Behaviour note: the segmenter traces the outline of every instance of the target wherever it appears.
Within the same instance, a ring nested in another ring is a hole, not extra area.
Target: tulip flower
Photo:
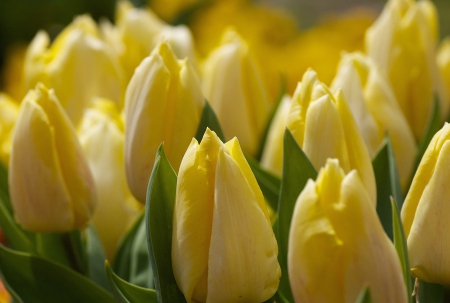
[[[278,176],[281,176],[282,172],[283,161],[283,147],[284,133],[286,128],[286,124],[290,109],[291,105],[291,98],[285,94],[272,120],[268,133],[261,158],[261,165],[265,168],[273,173]]]
[[[49,48],[50,38],[46,32],[40,30],[31,43],[26,55],[24,67],[26,88],[31,90],[39,81],[53,88],[59,97],[61,104],[68,114],[73,123],[77,125],[82,116],[84,109],[90,105],[94,97],[104,97],[113,100],[120,108],[123,102],[124,84],[123,71],[118,57],[108,45],[100,39],[100,33],[94,21],[89,16],[79,16],[73,22],[60,33]]]
[[[118,242],[129,226],[139,213],[140,205],[131,194],[126,181],[124,159],[124,127],[116,106],[112,101],[100,99],[95,102],[93,107],[86,110],[80,124],[79,136],[81,145],[88,161],[96,185],[98,205],[93,216],[93,221],[109,261],[114,257]]]
[[[338,158],[342,167],[346,173],[354,169],[358,170],[362,181],[374,203],[376,203],[376,189],[374,173],[369,153],[355,121],[341,91],[333,95],[325,85],[318,80],[315,71],[308,70],[303,77],[302,82],[298,84],[297,88],[292,98],[292,102],[287,121],[287,127],[310,160],[314,167],[318,170],[325,165],[327,158]]]
[[[199,82],[195,72],[187,59],[181,61],[177,60],[169,45],[165,43],[161,43],[150,56],[143,60],[133,76],[127,88],[125,102],[125,160],[127,180],[131,191],[138,201],[145,202],[148,182],[152,169],[157,149],[161,143],[165,142],[165,152],[174,169],[178,170],[182,158],[191,140],[195,136],[199,123],[204,103]]]
[[[118,55],[126,73],[127,81],[131,78],[135,69],[143,59],[149,56],[155,46],[162,40],[166,41],[170,45],[176,56],[180,59],[189,58],[194,66],[196,66],[196,59],[194,49],[193,37],[188,27],[183,25],[175,26],[170,26],[160,19],[151,10],[140,8],[136,8],[129,2],[119,1],[117,7],[116,27],[106,21],[101,24],[101,28],[108,42]]]
[[[393,244],[385,233],[370,197],[355,169],[346,175],[336,159],[328,159],[325,167],[321,169],[316,181],[309,180],[297,200],[294,210],[289,236],[288,264],[289,278],[295,302],[328,302],[332,303],[355,302],[361,291],[369,287],[373,303],[407,303],[407,295],[400,262]]]
[[[49,90],[39,83],[35,89],[29,91],[22,103],[18,118],[14,129],[9,168],[9,188],[16,221],[25,229],[36,232],[65,232],[86,227],[93,213],[96,203],[96,194],[94,181],[75,132],[74,128],[59,102],[53,90]]]
[[[442,119],[446,118],[449,108],[449,102],[444,85],[436,64],[436,47],[438,36],[437,13],[432,1],[396,0],[389,0],[378,19],[366,33],[366,50],[369,56],[373,58],[380,67],[388,76],[398,102],[415,135],[417,142],[424,135],[424,131],[433,103],[435,94],[439,97]]]
[[[244,41],[233,31],[229,30],[224,34],[223,43],[220,47],[210,54],[204,63],[203,84],[204,92],[216,114],[226,137],[232,137],[236,136],[240,141],[244,152],[254,156],[257,153],[260,143],[270,112],[270,107],[268,102],[267,95],[260,76],[253,60]]]
[[[450,124],[446,123],[442,129],[435,134],[423,156],[412,183],[401,212],[408,248],[411,271],[413,276],[427,282],[441,284],[450,285],[450,260],[446,257],[449,251],[450,237],[448,231],[450,225],[447,216],[450,212],[450,206],[448,202],[450,198],[450,193],[448,185],[450,178],[448,173],[450,165]]]
[[[414,136],[405,117],[398,104],[389,82],[373,61],[368,57],[360,53],[353,53],[349,54],[344,54],[340,63],[337,74],[331,86],[331,90],[335,92],[341,89],[368,149],[371,157],[375,155],[384,139],[387,132],[391,138],[394,152],[399,171],[400,179],[403,189],[409,184],[417,152],[416,144]]]
[[[250,168],[242,152],[237,139],[235,138],[223,144],[214,132],[207,129],[200,144],[193,139],[184,157],[179,170],[173,221],[172,252],[172,263],[175,280],[188,302],[262,302],[269,299],[277,290],[281,272],[277,259],[278,249],[262,193]]]
[[[449,94],[450,92],[450,37],[446,37],[441,43],[438,50],[437,59],[437,64],[441,74],[447,94]]]
[[[17,119],[19,111],[19,105],[10,97],[4,93],[0,93],[0,159],[3,165],[7,166],[9,162],[9,158],[11,147],[12,130],[15,123]]]

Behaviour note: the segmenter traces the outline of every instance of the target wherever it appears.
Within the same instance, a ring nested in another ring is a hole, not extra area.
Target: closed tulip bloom
[[[450,198],[449,178],[450,160],[450,124],[446,123],[442,129],[435,134],[422,158],[403,206],[401,214],[407,240],[411,271],[413,276],[430,283],[450,285],[450,261],[447,256],[450,249],[450,236],[448,231],[450,227],[448,216],[450,212],[450,206],[448,202]]]
[[[287,95],[285,95],[282,100],[272,120],[268,133],[261,158],[261,165],[276,175],[280,177],[282,173],[283,161],[283,147],[284,135],[286,127],[287,118],[288,116],[291,104],[291,98]]]
[[[450,92],[450,37],[446,37],[441,43],[438,50],[437,59],[437,64],[444,82],[445,87],[447,94],[447,96]]]
[[[79,16],[58,35],[54,42],[50,46],[50,37],[45,31],[39,31],[31,43],[27,52],[24,65],[26,89],[34,88],[37,82],[41,82],[54,89],[63,107],[74,124],[77,125],[82,116],[84,109],[90,105],[94,97],[104,97],[113,100],[120,108],[123,102],[124,84],[123,72],[119,59],[112,49],[101,39],[99,31],[94,21],[89,16]]]
[[[388,81],[373,61],[368,57],[360,53],[353,53],[349,54],[344,54],[340,63],[337,74],[330,89],[336,93],[341,88],[343,93],[357,125],[369,151],[370,156],[373,157],[383,141],[387,131],[392,141],[395,156],[398,167],[401,184],[405,189],[410,180],[417,151],[415,139],[407,121],[397,102],[391,87]]]
[[[324,167],[320,171],[316,181],[310,179],[298,198],[294,209],[289,236],[288,264],[289,278],[295,302],[308,302],[353,303],[364,288],[369,287],[373,303],[400,303],[407,302],[407,295],[400,262],[393,244],[385,233],[370,197],[355,169],[346,175],[336,159],[329,159]]]
[[[224,34],[222,45],[209,55],[204,64],[203,83],[203,87],[205,95],[214,110],[223,129],[225,136],[229,138],[236,136],[240,141],[244,152],[254,156],[257,153],[262,135],[266,126],[270,111],[267,95],[260,76],[246,44],[234,31],[230,30]]]
[[[302,81],[298,86],[292,98],[292,102],[287,121],[287,127],[317,170],[324,166],[328,158],[337,158],[346,173],[356,168],[374,204],[376,203],[376,189],[374,173],[369,153],[355,121],[343,95],[339,90],[334,96],[325,85],[318,80],[315,71],[309,70],[304,75]]]
[[[445,90],[444,85],[436,64],[436,47],[438,36],[437,13],[432,1],[396,0],[389,0],[378,19],[366,32],[366,50],[368,55],[373,58],[380,67],[388,76],[398,102],[417,140],[423,136],[428,117],[432,107],[435,94],[439,97],[442,115],[442,119],[446,118],[449,108],[448,97]]]
[[[133,76],[127,88],[125,104],[125,160],[127,180],[133,195],[141,202],[145,201],[148,182],[153,166],[155,155],[160,144],[164,141],[166,154],[173,167],[177,171],[187,147],[197,131],[204,103],[198,78],[188,59],[178,61],[167,43],[161,43],[150,56],[143,60]]]
[[[135,69],[143,59],[149,56],[155,46],[163,39],[165,39],[179,59],[183,59],[188,56],[195,67],[196,63],[194,48],[193,37],[188,27],[183,25],[175,26],[171,26],[160,19],[152,11],[142,8],[136,8],[129,2],[119,1],[117,7],[116,27],[106,21],[100,24],[107,41],[117,53],[125,70],[127,80],[131,78]]]
[[[277,259],[278,249],[262,193],[250,168],[241,150],[236,137],[223,145],[215,133],[207,129],[200,144],[194,138],[183,159],[178,176],[176,198],[173,220],[172,253],[172,264],[176,282],[188,302],[262,302],[269,299],[277,290],[281,272]]]
[[[13,128],[18,116],[19,110],[19,105],[10,97],[6,94],[0,92],[0,160],[4,166],[8,166],[11,147],[12,132]]]
[[[36,89],[29,91],[22,103],[19,115],[14,130],[9,169],[9,188],[16,221],[25,229],[36,232],[65,232],[86,227],[93,213],[96,203],[96,193],[93,179],[73,126],[60,104],[53,90],[49,90],[39,83]]]
[[[139,213],[140,205],[131,194],[126,181],[124,159],[124,128],[116,105],[111,101],[102,99],[96,101],[93,107],[86,110],[80,124],[79,136],[81,145],[87,159],[96,184],[98,205],[93,216],[93,220],[108,259],[112,261],[119,241],[133,220]]]

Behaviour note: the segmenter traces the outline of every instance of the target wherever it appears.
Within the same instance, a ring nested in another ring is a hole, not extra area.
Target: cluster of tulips
[[[325,49],[302,34],[276,32],[270,39],[287,41],[264,43],[251,35],[263,27],[291,29],[288,19],[249,3],[212,3],[192,26],[166,24],[150,10],[119,1],[115,23],[94,21],[87,15],[77,17],[52,42],[46,31],[39,31],[29,45],[20,64],[23,74],[21,83],[26,93],[21,101],[0,93],[0,225],[7,240],[0,247],[0,272],[7,291],[6,300],[17,302],[172,303],[176,302],[363,303],[445,302],[450,278],[450,192],[450,124],[446,123],[450,108],[450,39],[438,44],[437,11],[431,1],[389,0],[381,13],[357,41],[365,46],[359,51],[336,54],[339,47]],[[219,28],[213,17],[240,14],[247,11],[250,30],[238,24],[222,28],[222,36],[213,38],[207,27],[200,32],[198,26]],[[303,70],[300,79],[294,53],[302,54],[302,44],[316,52],[328,71],[321,76],[323,65]],[[341,58],[337,67],[329,62],[328,54]],[[345,41],[351,33],[345,29],[336,39]],[[325,35],[312,28],[311,35],[322,39]],[[356,21],[343,28],[348,29],[362,25]],[[197,45],[210,50],[202,56]]]

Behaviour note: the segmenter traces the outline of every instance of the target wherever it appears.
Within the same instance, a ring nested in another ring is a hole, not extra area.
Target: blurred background
[[[14,68],[14,59],[19,60],[27,44],[40,28],[48,31],[51,37],[55,37],[65,26],[71,22],[76,15],[87,13],[97,20],[107,18],[114,23],[116,0],[0,0],[0,76],[0,91],[5,85],[5,70]],[[342,16],[349,13],[355,16],[359,12],[373,21],[384,5],[384,0],[261,0],[252,2],[257,6],[275,10],[288,17],[299,32],[306,32],[325,19]],[[186,24],[193,28],[195,37],[199,26],[205,26],[205,22],[198,22],[199,12],[207,10],[218,2],[246,2],[241,0],[148,0],[131,0],[138,7],[149,5],[162,19],[171,24]],[[450,0],[433,0],[438,10],[440,18],[440,38],[450,35],[450,19],[444,16],[450,16]],[[283,39],[283,35],[289,34],[280,33],[278,29],[273,29],[274,33],[270,39]],[[366,27],[371,24],[365,22],[360,27]],[[200,53],[202,52],[200,44]]]

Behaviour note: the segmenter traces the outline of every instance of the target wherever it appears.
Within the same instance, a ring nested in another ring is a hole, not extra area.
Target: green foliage
[[[206,130],[208,128],[215,132],[222,142],[225,142],[225,137],[222,130],[216,115],[207,100],[205,100],[205,103],[200,121],[195,137],[198,142],[202,142],[201,141]]]
[[[279,255],[278,257],[282,273],[280,282],[279,291],[289,302],[293,302],[288,276],[287,265],[287,259],[289,232],[291,221],[295,204],[299,195],[309,179],[315,179],[317,176],[317,172],[305,154],[295,140],[290,131],[286,129],[284,137],[283,156],[283,171],[282,175],[280,197],[278,205],[278,233],[276,234],[279,247]]]
[[[158,302],[162,303],[181,302],[186,302],[184,297],[177,285],[173,275],[171,255],[172,239],[172,222],[175,200],[177,177],[173,169],[165,156],[163,143],[156,152],[156,158],[153,170],[150,179],[148,187],[146,203],[146,218],[145,218],[150,257],[152,268],[154,275],[155,288],[157,293]]]

